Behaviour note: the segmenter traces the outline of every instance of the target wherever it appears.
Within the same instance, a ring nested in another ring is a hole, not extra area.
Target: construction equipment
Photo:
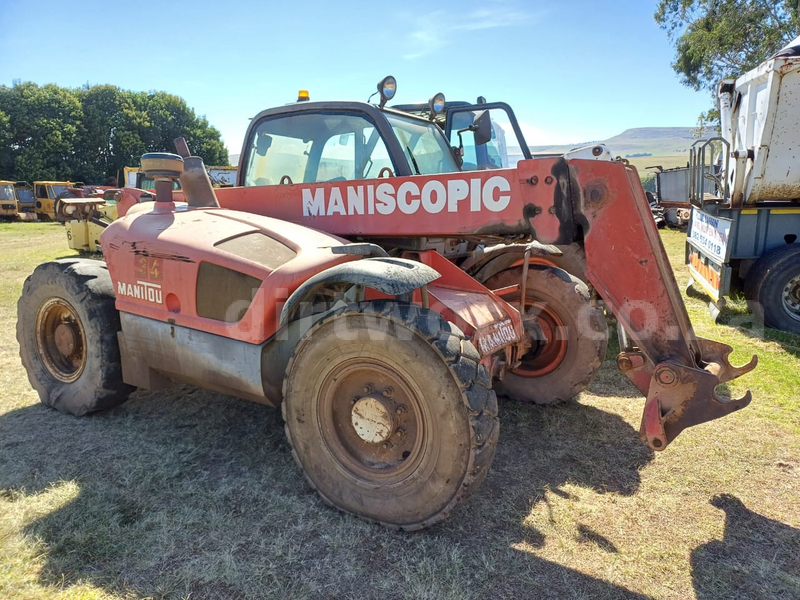
[[[0,180],[0,219],[9,220],[13,220],[17,218],[17,204],[13,181],[8,181]]]
[[[68,188],[83,185],[82,183],[76,183],[69,181],[34,181],[35,212],[40,220],[54,220],[56,215],[55,204],[57,199],[66,193]]]
[[[69,247],[81,253],[95,253],[101,251],[100,237],[104,229],[112,222],[118,218],[118,207],[117,202],[121,197],[120,190],[115,189],[95,190],[88,188],[83,188],[73,197],[60,199],[57,204],[56,220],[64,223]]]
[[[649,166],[645,168],[655,170],[655,198],[656,209],[666,225],[677,228],[682,228],[688,226],[691,214],[691,205],[688,200],[690,173],[688,165],[684,167],[665,169],[660,166]]]
[[[155,184],[154,180],[146,175],[139,167],[124,167],[124,187],[134,188],[138,189],[151,191],[155,189]],[[237,167],[229,166],[208,166],[207,169],[213,187],[230,187],[235,185],[237,173]],[[180,188],[180,181],[175,182],[176,190]]]
[[[753,312],[760,321],[774,328],[800,333],[800,152],[800,130],[797,126],[797,105],[800,100],[800,37],[756,68],[737,79],[721,81],[718,90],[722,137],[696,141],[690,155],[689,199],[693,206],[685,256],[693,279],[711,297],[711,313],[718,317],[726,297],[732,290],[742,289]]]
[[[293,456],[325,501],[337,508],[395,528],[418,529],[437,523],[478,488],[492,462],[498,433],[497,403],[491,381],[503,382],[509,393],[536,397],[523,389],[540,386],[559,355],[584,346],[563,341],[594,337],[605,343],[586,285],[563,271],[531,260],[552,251],[544,243],[581,244],[586,247],[587,275],[617,317],[623,334],[617,364],[646,397],[641,436],[653,449],[662,450],[684,429],[746,407],[751,395],[728,401],[715,396],[714,388],[755,368],[756,358],[739,369],[727,363],[730,347],[694,335],[635,170],[619,162],[559,158],[521,161],[515,168],[463,173],[442,131],[431,123],[385,107],[397,84],[388,78],[380,83],[381,105],[350,102],[306,102],[265,111],[254,119],[246,137],[239,176],[248,186],[213,190],[201,159],[190,156],[183,140],[176,141],[180,155],[144,155],[142,168],[156,180],[156,203],[137,205],[105,228],[100,240],[105,262],[69,258],[39,266],[26,282],[18,307],[17,338],[29,379],[45,404],[78,415],[118,405],[137,387],[156,390],[173,379],[282,408]],[[468,248],[496,241],[514,241],[505,254]],[[179,177],[187,207],[173,202],[173,180]],[[473,123],[478,143],[485,137],[485,119],[479,114]]]
[[[22,221],[37,221],[36,208],[36,201],[33,192],[33,187],[27,182],[23,181],[19,181],[14,184],[15,193],[17,202],[18,219]]]
[[[237,167],[233,166],[208,166],[207,171],[213,187],[217,188],[222,187],[231,187],[235,185],[237,176]]]

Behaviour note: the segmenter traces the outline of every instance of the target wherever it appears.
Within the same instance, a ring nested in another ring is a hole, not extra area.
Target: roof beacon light
[[[309,94],[308,90],[299,90],[298,93],[297,102],[303,102],[311,100]]]
[[[440,92],[431,97],[429,101],[429,109],[430,113],[429,118],[432,122],[436,116],[443,113],[445,105],[445,98],[444,94]]]
[[[387,76],[378,83],[378,91],[380,95],[380,107],[383,108],[387,101],[392,100],[396,93],[396,79],[392,76]]]

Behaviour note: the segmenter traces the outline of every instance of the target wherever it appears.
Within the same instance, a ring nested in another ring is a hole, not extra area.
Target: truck
[[[693,280],[709,295],[711,312],[718,317],[730,292],[742,291],[756,319],[770,327],[800,334],[800,137],[797,118],[800,103],[800,37],[756,68],[736,79],[724,79],[717,88],[721,123],[721,136],[698,141],[692,146],[689,170],[689,195],[692,211],[686,246],[686,261]]]
[[[17,204],[13,181],[0,180],[0,219],[9,220],[15,220],[17,217]]]
[[[104,261],[69,258],[41,264],[26,281],[18,305],[17,338],[29,381],[45,405],[78,416],[120,405],[135,388],[158,389],[178,380],[281,409],[292,454],[312,487],[331,506],[392,528],[415,531],[442,521],[481,486],[494,457],[499,431],[497,392],[530,401],[560,399],[550,389],[561,384],[548,375],[560,370],[567,392],[593,373],[599,344],[605,350],[605,322],[586,284],[558,268],[535,262],[555,244],[585,247],[586,276],[618,320],[621,337],[617,365],[645,398],[640,436],[653,450],[663,451],[684,429],[725,416],[750,404],[751,393],[731,400],[717,396],[715,388],[754,369],[758,358],[738,368],[729,363],[730,346],[695,336],[636,171],[622,162],[560,157],[521,161],[513,168],[466,172],[459,168],[460,147],[453,149],[439,126],[385,105],[397,88],[388,78],[379,83],[380,103],[310,101],[264,110],[250,123],[240,161],[238,187],[213,189],[201,158],[191,156],[182,138],[176,141],[177,154],[143,155],[142,167],[156,182],[155,203],[135,203],[100,235]],[[491,138],[487,113],[478,113],[469,128],[479,146]],[[507,241],[506,251],[484,251]]]

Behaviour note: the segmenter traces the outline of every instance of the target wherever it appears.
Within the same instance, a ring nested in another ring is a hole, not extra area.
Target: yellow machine
[[[38,221],[36,213],[36,202],[33,192],[33,188],[27,181],[18,181],[14,183],[14,187],[16,198],[18,220],[25,221]]]
[[[17,218],[17,205],[13,181],[0,180],[0,219],[8,220]]]
[[[230,187],[235,187],[238,167],[234,166],[208,166],[206,169],[212,184],[213,188]],[[124,167],[124,186],[150,191],[155,190],[155,184],[153,179],[148,177],[137,167]],[[174,191],[180,189],[180,181],[175,181],[173,187]]]
[[[69,247],[81,253],[92,253],[100,251],[100,236],[105,228],[118,217],[116,200],[112,192],[107,194],[107,198],[74,198],[62,199],[59,204],[59,210],[61,218],[66,220],[65,225]]]
[[[236,182],[238,167],[234,166],[207,166],[206,169],[213,186],[214,188],[227,187],[232,187],[236,185]]]
[[[55,201],[68,187],[72,187],[77,184],[69,181],[34,181],[35,211],[39,218],[45,220],[53,220],[55,217]]]

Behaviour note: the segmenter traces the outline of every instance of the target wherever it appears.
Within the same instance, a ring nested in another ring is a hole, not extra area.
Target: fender
[[[536,241],[525,244],[500,244],[480,249],[460,265],[462,269],[469,273],[480,282],[484,282],[494,275],[511,267],[522,260],[527,250],[531,249],[531,257],[559,257],[564,254],[559,248],[553,245],[544,245]]]
[[[377,258],[367,258],[337,265],[312,276],[295,290],[285,303],[281,312],[280,323],[282,327],[289,322],[300,302],[311,297],[321,288],[333,283],[347,283],[368,287],[388,295],[396,296],[408,293],[441,277],[440,273],[431,267],[416,261],[406,259],[389,257],[379,257]]]

